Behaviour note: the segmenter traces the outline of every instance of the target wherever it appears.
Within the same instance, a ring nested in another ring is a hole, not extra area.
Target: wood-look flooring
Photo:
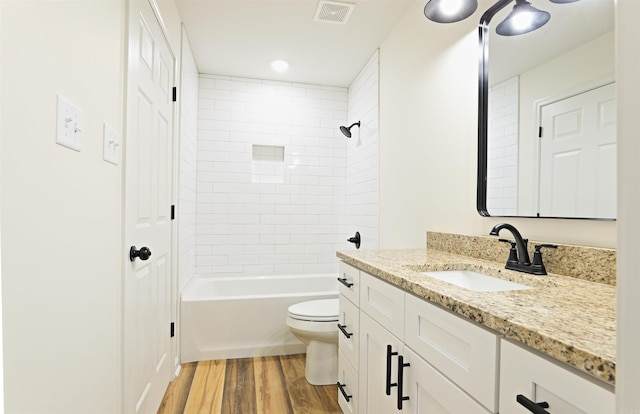
[[[304,376],[305,354],[196,362],[183,364],[180,374],[169,386],[157,414],[337,414],[341,413],[337,400],[337,385],[313,386],[308,384]]]

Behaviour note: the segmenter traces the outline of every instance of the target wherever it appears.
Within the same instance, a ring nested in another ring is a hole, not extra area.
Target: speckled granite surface
[[[546,276],[535,276],[504,269],[504,264],[488,260],[459,255],[435,249],[430,245],[429,250],[362,250],[337,252],[338,258],[369,273],[393,284],[417,296],[439,305],[511,339],[520,342],[549,356],[572,366],[583,372],[610,384],[615,384],[616,332],[616,298],[614,286],[551,273]],[[494,292],[474,292],[418,273],[430,270],[471,270],[524,284],[535,288],[529,290]]]
[[[530,259],[533,258],[534,246],[541,244],[552,244],[557,245],[558,249],[542,249],[544,263],[548,272],[606,284],[615,285],[616,275],[616,250],[612,249],[577,246],[537,241],[528,241]],[[510,246],[500,241],[494,236],[472,236],[447,233],[427,232],[427,248],[502,263],[506,262]],[[505,231],[500,238],[513,239],[509,233]]]

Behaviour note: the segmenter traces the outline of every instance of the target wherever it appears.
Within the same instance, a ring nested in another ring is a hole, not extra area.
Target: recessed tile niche
[[[284,183],[284,146],[254,145],[252,147],[252,182],[257,183]]]

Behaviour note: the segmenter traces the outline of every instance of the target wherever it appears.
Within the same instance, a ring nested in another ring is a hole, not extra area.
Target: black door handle
[[[138,250],[137,251],[136,246],[131,246],[129,254],[130,261],[134,262],[136,258],[141,258],[139,259],[143,261],[148,260],[151,255],[151,250],[147,247],[143,247]]]
[[[523,406],[533,414],[551,414],[544,408],[549,408],[549,404],[546,402],[535,403],[523,395],[519,393],[516,397],[516,401]]]

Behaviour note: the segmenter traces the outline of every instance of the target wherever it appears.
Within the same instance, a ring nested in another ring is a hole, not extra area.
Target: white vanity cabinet
[[[569,414],[606,414],[615,412],[615,396],[613,391],[597,383],[530,351],[503,339],[501,347],[500,392],[500,412],[507,414],[528,414],[532,413]]]
[[[358,335],[359,351],[354,353],[351,345],[341,336],[339,342],[339,368],[341,384],[347,383],[350,376],[358,378],[358,391],[342,384],[339,392],[339,403],[344,413],[378,414],[407,413],[449,413],[453,414],[468,413],[488,414],[495,411],[496,402],[497,336],[477,326],[408,293],[382,280],[361,271],[359,277],[359,329],[352,329]],[[340,315],[348,321],[355,305],[342,294],[340,300]],[[357,372],[347,355],[358,358]],[[481,399],[491,410],[482,406]]]
[[[359,406],[360,400],[358,393],[359,381],[358,369],[359,359],[360,325],[359,303],[360,271],[356,268],[340,261],[339,266],[339,294],[338,371],[338,402],[344,414],[356,414],[360,412]]]
[[[341,286],[340,305],[340,320],[346,331],[339,334],[339,371],[341,388],[338,393],[339,404],[345,414],[389,414],[400,413],[423,414],[545,414],[609,414],[615,412],[615,397],[612,388],[523,347],[513,344],[495,333],[458,315],[404,291],[391,284],[341,262],[341,277],[356,282],[349,288]],[[536,407],[529,410],[516,400]],[[544,408],[536,403],[546,402],[549,408]],[[352,289],[355,285],[358,290],[357,296]]]

